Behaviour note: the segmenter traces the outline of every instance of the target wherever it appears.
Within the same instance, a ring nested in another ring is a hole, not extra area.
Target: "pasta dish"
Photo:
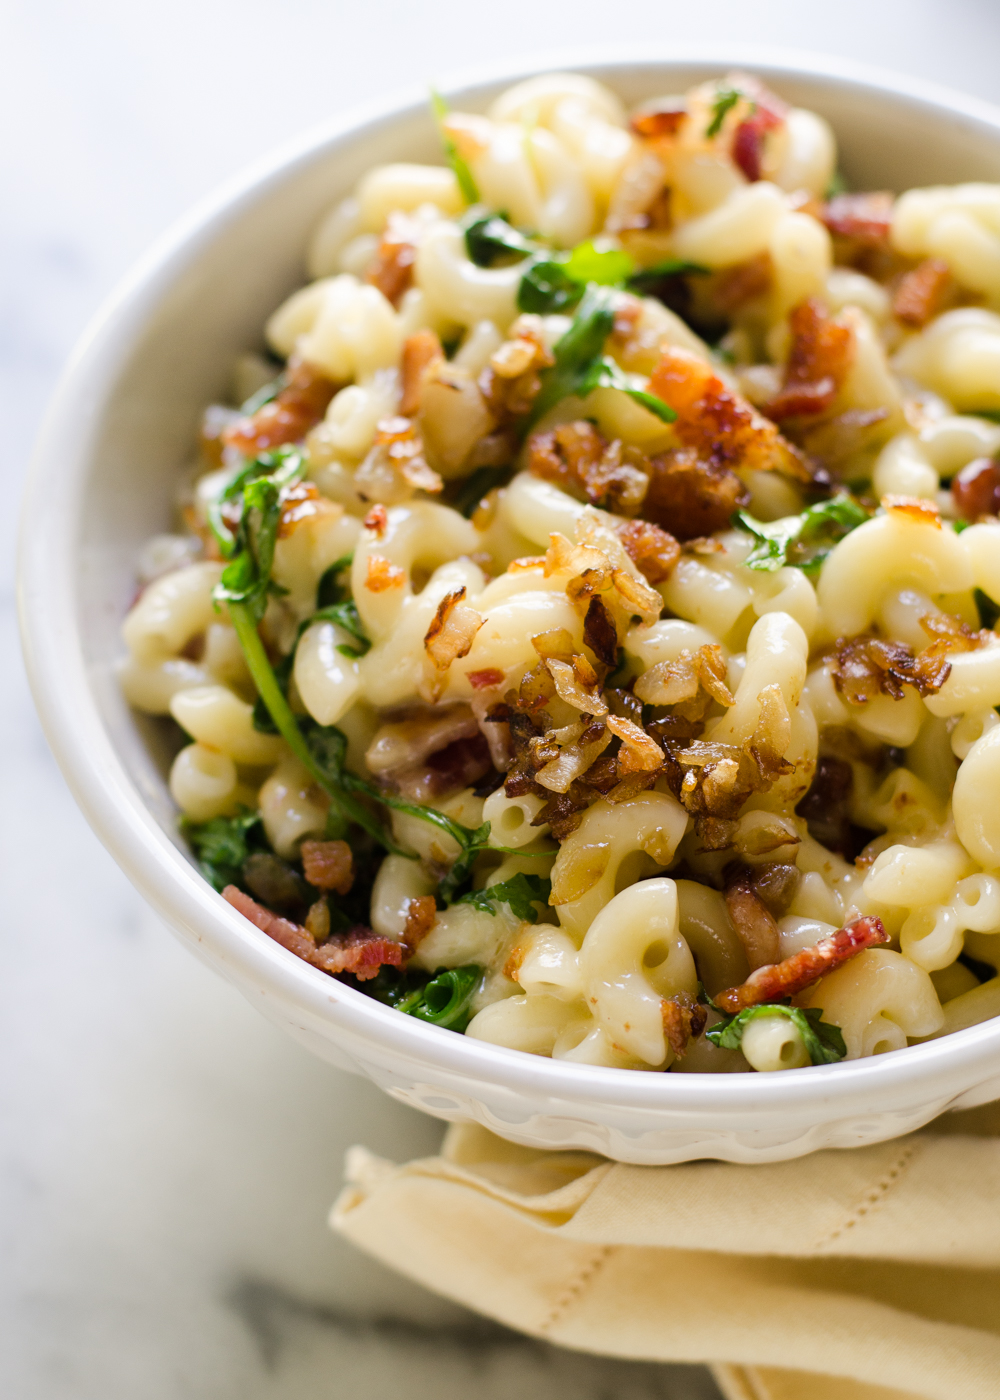
[[[230,402],[207,407],[177,532],[150,540],[139,562],[140,592],[125,620],[122,684],[130,705],[167,723],[178,743],[168,779],[183,835],[206,878],[245,919],[314,969],[417,1019],[497,1045],[591,1065],[669,1072],[776,1071],[889,1052],[1000,1015],[1000,377],[1000,185],[969,184],[894,192],[849,190],[838,171],[835,135],[819,114],[792,107],[750,74],[734,73],[626,111],[614,93],[584,76],[554,74],[518,83],[482,114],[458,113],[433,96],[442,163],[380,165],[320,222],[307,251],[308,281],[272,313],[262,350],[239,357]]]

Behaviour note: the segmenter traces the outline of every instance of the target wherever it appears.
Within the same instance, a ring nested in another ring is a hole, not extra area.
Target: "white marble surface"
[[[9,0],[4,9],[4,80],[0,87],[0,188],[0,417],[4,430],[0,611],[0,725],[7,778],[0,843],[6,913],[0,938],[0,1391],[13,1400],[244,1400],[455,1396],[648,1400],[705,1400],[717,1393],[703,1370],[618,1363],[557,1352],[483,1323],[381,1269],[327,1234],[324,1223],[346,1145],[357,1140],[395,1159],[435,1150],[441,1126],[388,1101],[369,1085],[309,1059],[177,947],[87,830],[47,753],[17,660],[12,579],[15,504],[31,440],[58,371],[87,318],[144,245],[200,194],[299,127],[401,83],[433,79],[463,64],[567,44],[729,37],[863,57],[996,98],[1000,9],[994,0],[844,0],[832,7],[792,0],[719,0],[709,9],[656,0],[633,0],[626,10],[593,0],[568,6],[524,0],[474,7],[451,0],[379,0],[354,8],[311,0],[178,0],[159,8],[116,0]]]

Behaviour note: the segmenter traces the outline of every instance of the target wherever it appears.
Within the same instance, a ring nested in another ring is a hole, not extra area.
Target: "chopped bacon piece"
[[[676,1057],[681,1058],[686,1054],[690,1040],[700,1036],[707,1022],[708,1008],[685,992],[680,992],[662,1001],[661,1008],[664,1031],[668,1045]]]
[[[388,516],[385,504],[379,503],[372,507],[365,517],[363,523],[364,527],[374,532],[376,538],[381,539],[385,534],[388,523]]]
[[[411,418],[418,412],[421,405],[422,389],[425,376],[433,366],[444,360],[444,352],[439,338],[434,331],[423,329],[412,334],[404,341],[401,363],[402,388],[399,409],[400,414]]]
[[[819,300],[809,299],[794,307],[789,317],[792,340],[782,388],[778,394],[765,408],[766,415],[776,420],[823,413],[831,407],[846,377],[854,355],[854,334],[850,328],[836,323]]]
[[[292,953],[324,972],[334,975],[344,972],[352,973],[359,980],[367,980],[375,976],[382,965],[401,967],[403,960],[403,949],[400,943],[375,935],[371,929],[359,925],[345,933],[335,935],[318,947],[304,927],[280,917],[255,901],[235,886],[229,885],[223,891],[223,897],[261,931]]]
[[[757,968],[743,984],[725,991],[715,997],[715,1006],[728,1014],[735,1014],[749,1007],[793,997],[819,978],[835,969],[867,948],[889,943],[890,939],[878,917],[866,916],[821,939],[814,945],[800,951],[777,963]]]
[[[285,489],[281,496],[278,538],[287,538],[305,521],[324,515],[338,515],[341,508],[323,497],[313,483],[306,481],[301,481]]]
[[[780,950],[780,933],[775,919],[753,889],[753,873],[744,867],[737,867],[727,872],[726,902],[731,921],[744,948],[751,970],[775,963]]]
[[[439,603],[434,617],[424,637],[424,651],[438,671],[446,671],[453,661],[467,655],[477,633],[484,623],[484,619],[476,610],[462,604],[468,590],[462,585],[445,594]]]
[[[727,466],[706,461],[690,448],[665,452],[649,459],[650,481],[642,509],[644,518],[668,530],[675,540],[685,541],[727,528],[734,512],[749,503],[749,493],[737,475]]]
[[[918,328],[925,326],[942,308],[951,279],[949,264],[940,259],[930,258],[923,261],[914,269],[904,274],[897,287],[892,304],[893,315],[906,325]]]
[[[479,783],[491,772],[493,765],[488,742],[482,734],[478,732],[472,737],[456,740],[428,756],[424,762],[391,774],[391,782],[401,796],[414,803],[424,803],[440,800]]]
[[[436,900],[433,895],[410,897],[406,906],[406,917],[403,934],[403,942],[411,955],[430,931],[437,919],[437,909]]]
[[[965,519],[976,522],[981,516],[1000,514],[1000,463],[991,458],[981,457],[969,463],[951,481],[951,494],[956,506]]]
[[[617,532],[627,552],[649,583],[655,586],[670,576],[680,556],[680,547],[675,537],[652,522],[644,520],[630,520],[617,527]]]
[[[503,683],[505,676],[504,672],[494,668],[486,668],[479,670],[467,672],[466,676],[474,690],[480,690],[493,688]]]
[[[867,246],[878,246],[887,243],[891,227],[894,197],[889,191],[846,193],[837,195],[825,205],[822,217],[826,226],[832,233]]]
[[[307,840],[302,843],[301,852],[305,877],[308,883],[321,890],[332,890],[345,896],[351,889],[354,878],[354,867],[352,851],[345,840],[322,841],[316,840]]]
[[[221,433],[222,441],[249,458],[281,445],[300,441],[322,418],[339,385],[308,364],[293,359],[289,361],[286,373],[287,381],[272,401],[262,406],[252,417],[239,419]]]
[[[647,139],[674,135],[679,129],[687,114],[686,102],[683,97],[664,99],[651,107],[642,108],[631,116],[629,125],[635,134]]]
[[[547,431],[534,433],[528,442],[528,468],[534,475],[553,481],[593,504],[621,514],[634,515],[641,507],[648,483],[648,460],[637,449],[624,447],[619,439],[609,442],[588,420],[579,420]]]
[[[691,353],[674,347],[666,347],[649,383],[649,391],[664,400],[678,414],[673,430],[681,442],[714,468],[745,468],[777,471],[803,482],[811,483],[815,474],[804,456],[781,435],[774,423],[764,417],[743,397],[726,388],[708,363]],[[712,533],[701,528],[690,533]]]
[[[405,570],[393,564],[383,556],[372,554],[368,559],[365,587],[371,592],[378,593],[397,587],[403,586],[406,576]]]
[[[618,655],[618,640],[616,627],[610,611],[601,599],[595,596],[590,600],[584,622],[583,641],[595,655],[600,663],[612,670],[616,667]]]
[[[732,155],[734,162],[742,171],[749,181],[756,182],[762,178],[762,165],[767,133],[781,128],[785,123],[789,109],[784,102],[760,83],[754,82],[748,95],[753,99],[752,111],[737,125],[733,138]]]
[[[405,214],[395,212],[390,215],[375,256],[365,274],[365,280],[379,290],[395,306],[403,294],[412,284],[416,250],[414,221]]]

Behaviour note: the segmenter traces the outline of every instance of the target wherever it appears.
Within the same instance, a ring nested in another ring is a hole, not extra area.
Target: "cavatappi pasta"
[[[203,872],[257,927],[306,961],[407,1013],[494,1044],[591,1065],[679,1072],[772,1071],[892,1051],[1000,1014],[1000,494],[1000,186],[981,183],[892,193],[845,191],[829,125],[739,73],[625,111],[615,94],[584,77],[555,74],[516,85],[483,114],[440,111],[443,164],[379,166],[320,223],[308,249],[309,282],[272,313],[265,350],[236,365],[235,403],[207,409],[183,533],[152,540],[139,566],[143,591],[124,622],[123,690],[136,709],[171,718],[183,733],[169,783]]]

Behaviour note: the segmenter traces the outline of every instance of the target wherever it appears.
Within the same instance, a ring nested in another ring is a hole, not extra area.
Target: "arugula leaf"
[[[669,258],[632,273],[626,280],[627,289],[640,293],[651,290],[664,280],[668,278],[685,275],[707,275],[712,271],[707,266],[682,259]]]
[[[245,811],[234,817],[218,817],[204,823],[194,823],[185,818],[180,821],[180,828],[194,851],[203,875],[219,893],[228,885],[241,883],[242,868],[251,851],[249,838],[261,828],[261,818],[258,812]]]
[[[763,1017],[783,1017],[791,1021],[799,1030],[814,1065],[833,1063],[843,1059],[847,1052],[842,1032],[838,1026],[822,1021],[822,1010],[818,1008],[800,1008],[783,1004],[770,1003],[748,1008],[718,1024],[705,1032],[706,1038],[721,1049],[740,1049],[744,1031],[751,1020]]]
[[[870,518],[869,513],[849,492],[843,491],[832,498],[810,507],[799,515],[772,522],[759,522],[742,510],[733,515],[733,525],[751,534],[757,542],[744,564],[755,570],[772,571],[788,565],[801,568],[807,573],[816,572],[835,544]]]
[[[456,494],[450,504],[466,518],[470,518],[475,512],[484,496],[496,486],[505,484],[510,475],[510,466],[484,467],[477,468],[459,484]]]
[[[676,417],[674,410],[654,395],[639,387],[635,378],[626,374],[615,362],[603,354],[604,344],[614,325],[611,289],[589,283],[571,325],[554,347],[554,364],[543,373],[541,390],[535,401],[528,424],[535,422],[557,403],[570,395],[584,397],[597,387],[604,386],[620,389],[666,422],[672,422]]]
[[[464,234],[466,249],[472,262],[478,266],[488,268],[517,261],[536,252],[537,245],[522,234],[500,215],[488,214],[478,214],[465,223]]]
[[[251,417],[261,408],[274,400],[282,389],[286,386],[288,376],[284,373],[280,373],[275,379],[266,383],[240,405],[240,412],[244,415]]]
[[[348,657],[357,658],[366,654],[372,645],[362,625],[356,603],[350,598],[320,609],[301,624],[300,633],[317,622],[330,621],[349,633],[358,643],[357,648],[342,643],[336,648],[339,653]]]
[[[449,113],[449,107],[445,100],[436,90],[432,89],[430,95],[431,108],[440,133],[447,161],[456,177],[462,196],[470,206],[478,203],[480,199],[479,191],[471,171],[465,159],[459,154],[455,142],[446,132],[444,122]]]
[[[995,630],[997,621],[1000,617],[1000,608],[984,590],[976,588],[973,595],[979,617],[981,627],[991,630]]]
[[[520,311],[543,315],[558,313],[568,310],[578,303],[584,292],[584,285],[568,274],[565,263],[557,258],[545,258],[532,261],[522,276],[518,287],[517,302]]]
[[[635,271],[635,261],[626,251],[614,249],[599,250],[591,239],[574,246],[564,263],[564,270],[569,277],[581,284],[593,283],[600,285],[620,287],[625,284]]]
[[[350,570],[354,558],[353,553],[341,557],[328,567],[322,575],[317,586],[316,608],[321,609],[347,600],[351,597],[350,588],[340,582],[340,575]]]
[[[531,923],[537,922],[538,913],[534,903],[547,901],[551,890],[551,881],[536,875],[529,875],[519,872],[510,879],[461,896],[455,903],[469,903],[478,910],[496,916],[496,904],[507,903],[515,917]]]
[[[739,101],[743,95],[739,89],[732,87],[722,87],[717,90],[717,94],[712,104],[712,118],[705,131],[705,138],[711,139],[717,136],[721,130],[725,118],[728,113]]]
[[[431,1024],[457,1031],[464,1031],[470,1017],[470,1002],[484,971],[478,965],[467,965],[438,972],[424,987],[397,1002],[396,1009]]]

